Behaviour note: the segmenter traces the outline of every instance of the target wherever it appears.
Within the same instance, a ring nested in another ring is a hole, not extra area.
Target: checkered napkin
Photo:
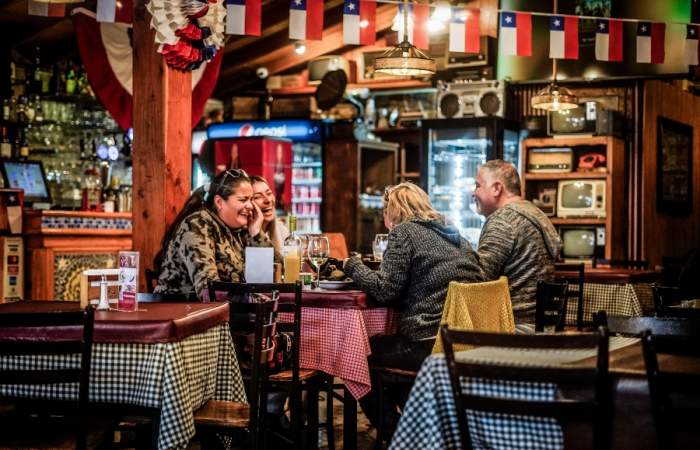
[[[227,324],[221,324],[202,333],[191,336],[179,342],[148,344],[126,344],[94,343],[91,370],[90,401],[160,408],[161,412],[158,449],[185,448],[194,433],[194,419],[193,412],[210,398],[246,402],[245,392]],[[78,384],[56,384],[39,386],[24,385],[0,386],[0,394],[26,398],[74,400],[78,395]],[[42,369],[79,366],[79,357],[34,357],[10,356],[0,358],[0,369]]]
[[[583,318],[584,324],[592,323],[592,315],[601,310],[606,311],[609,315],[640,316],[642,312],[640,301],[633,285],[628,283],[624,284],[610,284],[584,283],[584,287],[583,300],[584,304],[583,311]],[[576,301],[570,298],[567,304],[566,321],[567,325],[576,325],[576,312],[577,306]],[[576,292],[578,287],[574,285],[569,285],[571,291]]]
[[[433,450],[444,449],[461,449],[458,421],[446,361],[444,355],[433,355],[426,359],[419,372],[391,443],[390,450],[409,449]],[[560,427],[554,419],[546,418],[535,418],[479,412],[470,412],[467,416],[474,449],[563,449],[563,435]],[[478,395],[495,396],[510,399],[521,399],[545,401],[553,401],[556,390],[555,385],[547,384],[516,382],[494,382],[462,379],[462,386],[467,392]]]
[[[393,310],[385,308],[359,309],[350,309],[302,307],[302,340],[300,350],[300,364],[303,368],[319,370],[342,379],[351,394],[358,399],[367,394],[371,387],[369,368],[367,358],[370,353],[369,338],[374,335],[392,333],[396,328],[396,319]],[[279,320],[288,322],[294,319],[289,312],[279,315]]]

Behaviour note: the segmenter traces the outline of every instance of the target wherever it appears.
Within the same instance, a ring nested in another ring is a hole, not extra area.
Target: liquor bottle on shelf
[[[293,283],[299,280],[299,275],[301,267],[301,258],[303,251],[301,239],[297,236],[296,229],[296,218],[294,215],[290,215],[288,220],[290,235],[284,240],[282,254],[283,252],[284,272],[284,279],[285,283]]]
[[[2,127],[2,139],[0,143],[0,157],[5,158],[12,158],[12,145],[9,138],[8,130],[6,127]]]
[[[8,121],[10,121],[10,110],[11,112],[10,105],[10,99],[6,97],[3,101],[2,119],[7,122]]]
[[[29,150],[30,150],[28,141],[27,140],[26,133],[24,129],[22,129],[21,134],[20,144],[19,151],[19,158],[24,160],[28,158],[29,156]]]
[[[76,93],[77,82],[75,70],[71,65],[68,69],[66,77],[65,88],[65,94],[72,95]]]

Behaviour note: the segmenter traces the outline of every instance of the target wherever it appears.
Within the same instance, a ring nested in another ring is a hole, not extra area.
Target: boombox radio
[[[438,87],[437,108],[437,118],[451,118],[497,116],[504,117],[505,111],[504,97],[505,89],[505,83],[497,80],[486,81],[439,83]]]

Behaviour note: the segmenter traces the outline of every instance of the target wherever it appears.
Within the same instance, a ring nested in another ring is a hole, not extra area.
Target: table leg
[[[343,450],[357,450],[357,402],[348,389],[344,386],[343,399]]]

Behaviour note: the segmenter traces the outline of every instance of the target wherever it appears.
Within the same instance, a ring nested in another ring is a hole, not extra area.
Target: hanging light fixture
[[[552,58],[552,82],[546,87],[533,96],[531,100],[531,106],[536,109],[542,109],[548,111],[560,111],[572,109],[578,107],[578,98],[568,89],[562,86],[557,85],[557,58]],[[557,14],[557,0],[554,0],[554,14]]]
[[[435,74],[436,69],[436,65],[435,61],[410,43],[408,39],[408,0],[403,0],[403,39],[400,43],[377,58],[374,66],[375,72],[396,76],[423,76]]]

